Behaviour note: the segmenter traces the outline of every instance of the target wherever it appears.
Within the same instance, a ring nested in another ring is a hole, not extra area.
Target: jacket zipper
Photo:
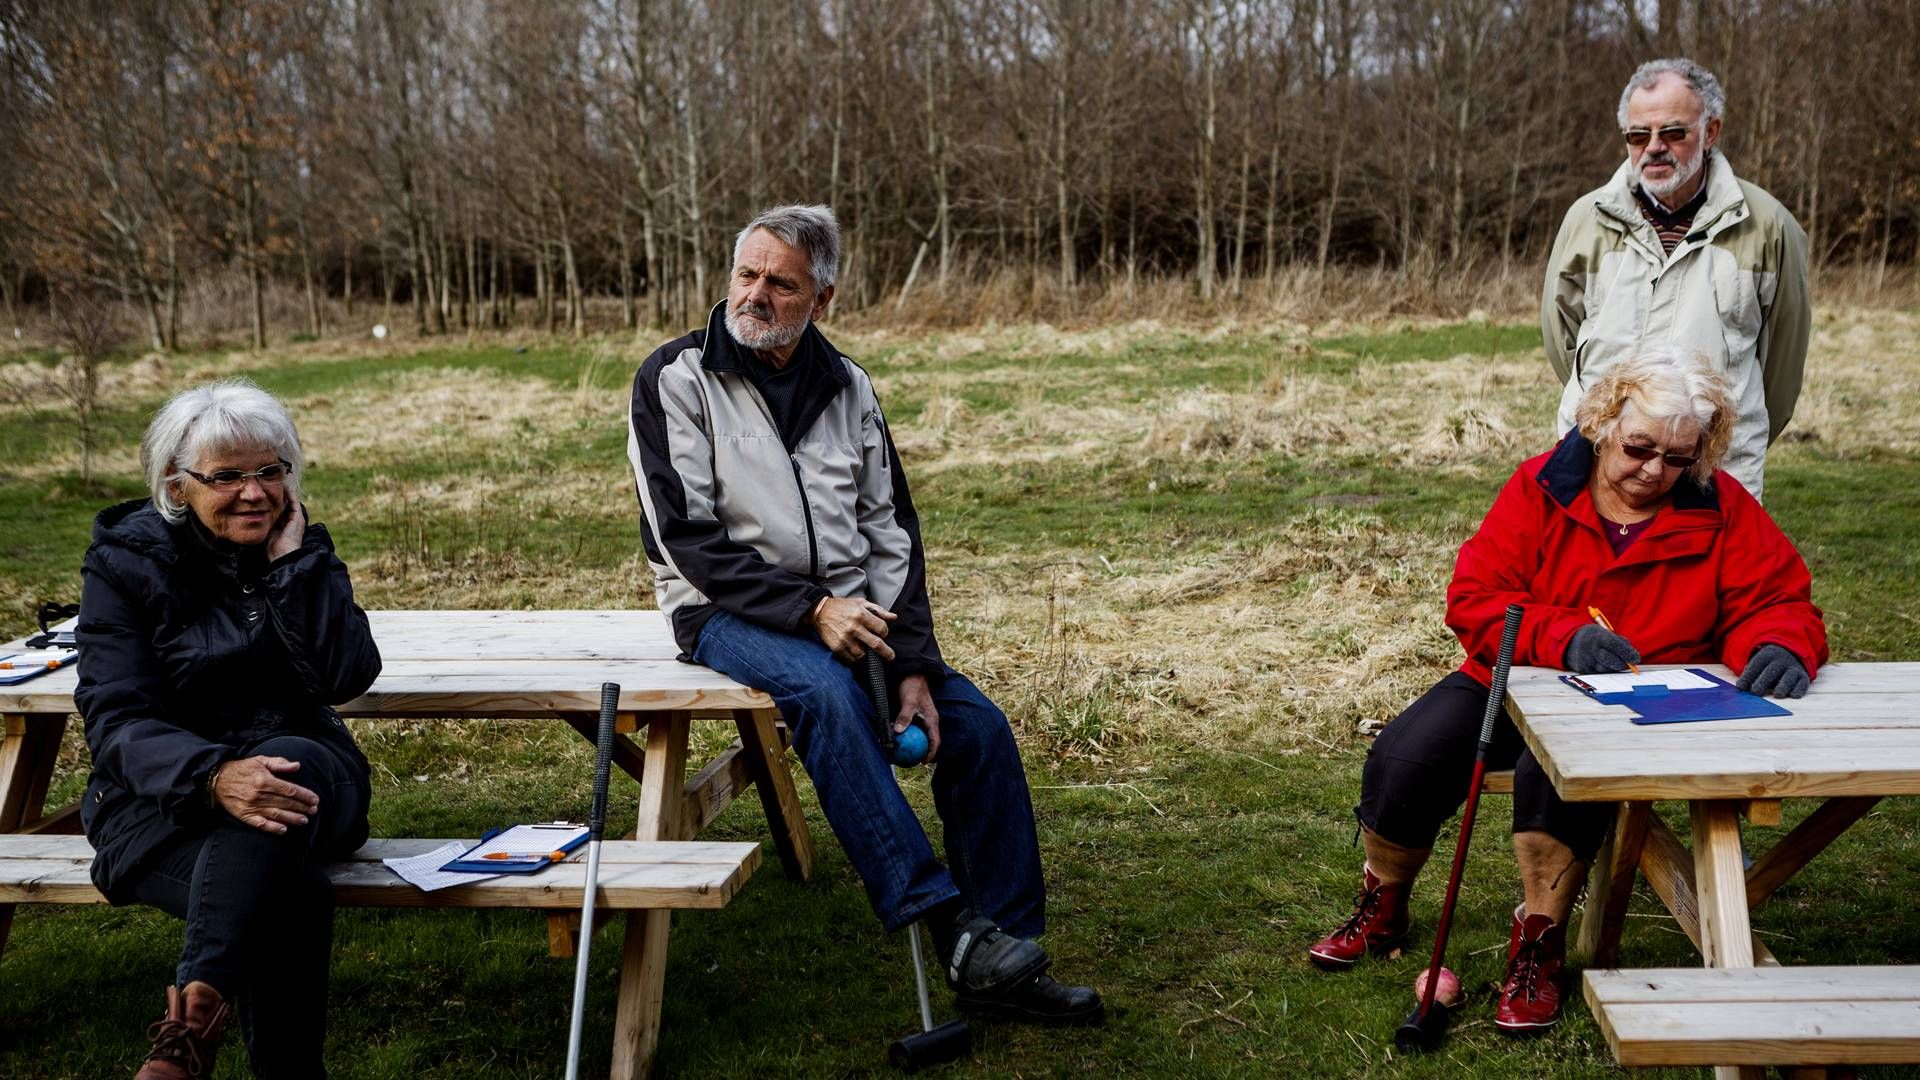
[[[818,581],[819,556],[814,523],[810,510],[810,505],[806,495],[802,470],[796,454],[790,452],[789,457],[797,487],[808,539],[809,553],[809,579]]]
[[[796,452],[787,450],[795,481],[807,534],[809,553],[809,580],[818,581],[819,554],[815,527],[805,489],[803,472]],[[743,378],[746,388],[759,406],[769,425],[778,431],[778,426],[764,397],[756,386],[749,380]]]

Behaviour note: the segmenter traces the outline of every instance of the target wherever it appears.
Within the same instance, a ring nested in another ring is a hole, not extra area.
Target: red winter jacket
[[[1810,601],[1810,574],[1796,549],[1754,498],[1723,470],[1705,490],[1684,476],[1674,488],[1672,502],[1622,555],[1614,556],[1587,489],[1595,458],[1590,441],[1571,431],[1553,451],[1522,463],[1501,491],[1476,533],[1462,545],[1448,592],[1447,621],[1468,651],[1461,671],[1488,685],[1509,603],[1526,608],[1513,663],[1561,668],[1568,643],[1580,628],[1594,624],[1587,607],[1597,606],[1649,664],[1722,662],[1738,674],[1761,644],[1776,643],[1794,653],[1812,677],[1829,655],[1822,614]]]

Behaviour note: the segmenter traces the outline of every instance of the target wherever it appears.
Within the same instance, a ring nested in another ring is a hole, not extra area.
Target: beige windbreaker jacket
[[[1636,204],[1625,162],[1606,185],[1579,198],[1567,212],[1554,244],[1545,275],[1541,319],[1547,357],[1565,385],[1558,414],[1557,435],[1571,429],[1580,396],[1606,368],[1652,342],[1699,350],[1728,375],[1739,414],[1725,468],[1757,498],[1761,495],[1765,451],[1789,421],[1800,389],[1811,322],[1805,233],[1787,210],[1766,191],[1738,179],[1725,157],[1714,151],[1708,175],[1708,196],[1689,233],[1669,257]]]

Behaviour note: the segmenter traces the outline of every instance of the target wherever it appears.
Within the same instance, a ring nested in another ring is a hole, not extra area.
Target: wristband
[[[217,765],[209,773],[205,785],[205,799],[208,809],[219,809],[219,803],[215,786],[219,775],[230,761],[223,761]]]

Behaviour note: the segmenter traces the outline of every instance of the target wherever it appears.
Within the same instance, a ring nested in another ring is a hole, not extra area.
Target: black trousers
[[[1393,844],[1414,849],[1431,849],[1442,825],[1453,816],[1466,799],[1489,690],[1461,672],[1453,672],[1411,704],[1377,736],[1366,760],[1356,816],[1365,827]],[[1581,861],[1591,863],[1615,818],[1617,804],[1563,801],[1511,721],[1503,714],[1496,723],[1494,740],[1488,755],[1488,768],[1514,770],[1512,831],[1543,831],[1568,847]]]
[[[252,1070],[262,1080],[322,1077],[333,904],[331,885],[319,865],[351,854],[366,840],[369,785],[365,770],[325,743],[295,735],[277,735],[245,748],[242,756],[269,755],[300,761],[300,770],[284,778],[315,792],[321,807],[308,823],[275,836],[222,814],[220,823],[204,829],[183,831],[133,891],[138,900],[186,920],[185,939],[176,974],[177,986],[197,980],[211,984],[231,1004],[243,1028]]]

